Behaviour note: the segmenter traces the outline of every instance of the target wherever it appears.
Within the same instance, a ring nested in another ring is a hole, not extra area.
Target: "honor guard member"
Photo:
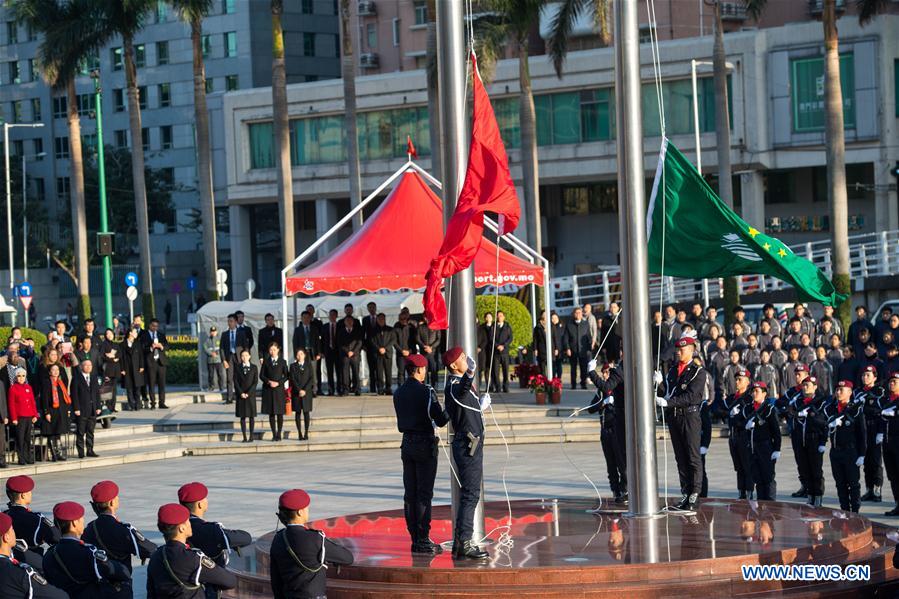
[[[8,508],[5,512],[12,520],[17,539],[22,539],[27,543],[28,549],[40,555],[44,553],[43,545],[53,545],[59,541],[60,537],[59,531],[50,519],[40,513],[31,511],[29,506],[32,502],[32,494],[35,484],[31,478],[25,475],[19,475],[8,478],[6,482],[6,493],[9,500]]]
[[[276,533],[271,543],[270,558],[270,580],[274,599],[325,599],[328,565],[349,565],[353,563],[353,555],[349,550],[325,537],[323,532],[305,527],[309,517],[310,497],[304,490],[294,489],[280,494],[277,517],[285,527]]]
[[[460,485],[459,502],[454,529],[453,556],[457,558],[488,559],[488,553],[480,548],[472,538],[475,510],[480,497],[483,472],[483,453],[484,427],[482,413],[490,404],[490,394],[483,394],[480,399],[471,388],[476,366],[474,358],[466,356],[461,347],[455,346],[443,354],[443,361],[449,373],[445,388],[445,406],[452,423],[453,436],[451,447]]]
[[[157,546],[128,523],[122,521],[116,516],[120,506],[119,489],[115,482],[106,480],[95,484],[91,490],[91,507],[97,515],[96,519],[87,525],[82,536],[85,542],[96,546],[104,551],[109,559],[119,562],[130,572],[132,572],[132,556],[138,557],[142,564],[151,557]],[[133,590],[130,580],[126,583],[121,583],[119,592],[114,597],[125,599],[133,597]]]
[[[751,401],[743,406],[744,427],[748,434],[743,437],[750,455],[750,479],[755,488],[757,500],[775,500],[776,496],[775,465],[780,456],[781,444],[781,432],[779,420],[775,406],[768,400],[768,390],[765,382],[754,382],[751,389]]]
[[[165,540],[165,544],[157,549],[150,560],[147,571],[147,599],[200,599],[205,596],[205,589],[212,587],[219,589],[234,589],[237,584],[236,575],[224,568],[220,567],[200,550],[188,547],[187,542],[192,533],[189,510],[180,504],[166,504],[158,509],[157,525]]]
[[[744,410],[752,401],[750,393],[750,377],[748,369],[740,368],[735,372],[735,392],[725,397],[725,407],[727,411],[728,435],[728,443],[731,457],[737,477],[737,485],[740,499],[753,499],[752,492],[754,486],[751,474],[751,449],[748,440],[749,432],[746,428],[747,420]]]
[[[887,476],[890,483],[894,499],[897,503],[896,507],[884,514],[888,516],[899,516],[899,418],[896,413],[899,409],[899,372],[893,372],[888,379],[888,388],[884,398],[881,402],[882,409],[878,432],[874,442],[883,446],[883,458]]]
[[[229,564],[231,549],[238,550],[253,543],[251,535],[247,531],[225,529],[219,522],[205,521],[203,517],[208,509],[208,488],[200,482],[192,482],[182,486],[178,492],[178,498],[180,503],[189,510],[192,533],[188,539],[188,544],[199,549],[219,566],[224,567]],[[219,597],[219,589],[207,587],[206,592],[206,598],[213,599]]]
[[[809,375],[807,367],[803,364],[797,364],[794,371],[794,385],[786,390],[776,403],[779,413],[785,416],[787,425],[787,430],[790,437],[795,460],[799,474],[800,488],[790,496],[794,498],[803,498],[808,497],[808,482],[804,477],[803,470],[800,465],[801,448],[798,444],[801,436],[793,436],[794,420],[788,407],[802,398],[803,382]]]
[[[625,423],[623,395],[623,378],[619,368],[608,363],[603,366],[600,373],[596,373],[597,361],[593,358],[587,364],[587,376],[596,387],[597,391],[587,409],[588,413],[599,413],[601,424],[601,445],[606,463],[610,487],[614,495],[614,502],[621,504],[628,504],[626,454],[624,432]]]
[[[418,353],[407,356],[405,367],[406,375],[404,383],[393,393],[393,400],[399,432],[403,434],[401,453],[403,468],[404,500],[404,512],[408,531],[412,540],[411,552],[432,555],[442,553],[442,548],[429,539],[433,492],[438,463],[438,447],[439,439],[435,434],[436,428],[445,426],[449,420],[449,415],[440,403],[433,388],[425,383],[428,375],[428,363],[426,358]]]
[[[847,380],[842,380],[837,383],[834,402],[827,403],[824,410],[827,419],[828,437],[831,445],[830,454],[831,467],[840,503],[841,510],[858,513],[860,506],[859,468],[864,465],[866,449],[866,426],[864,409],[861,404],[852,402],[854,384]]]
[[[17,559],[14,553],[17,541],[11,518],[5,514],[0,514],[0,597],[7,599],[64,599],[68,596],[61,590],[48,584],[47,580],[32,566]]]
[[[53,510],[54,520],[61,533],[60,541],[49,549],[43,557],[43,565],[44,575],[49,583],[65,591],[71,599],[102,599],[119,597],[120,584],[131,582],[131,572],[121,563],[110,559],[104,551],[91,544],[86,544],[81,538],[84,528],[84,509],[80,504],[73,502],[63,502],[56,505]]]
[[[700,412],[706,385],[707,371],[693,361],[696,339],[687,335],[675,341],[676,359],[664,380],[660,371],[654,372],[654,382],[657,387],[656,404],[666,410],[666,416],[678,470],[682,499],[673,509],[682,511],[691,511],[695,509],[702,485],[702,464],[700,451],[701,431],[701,416]]]
[[[882,445],[875,442],[879,427],[882,408],[881,404],[885,396],[884,388],[877,384],[878,372],[875,366],[870,365],[863,368],[860,376],[862,384],[860,388],[855,389],[855,401],[861,403],[864,408],[866,432],[867,436],[864,466],[864,477],[866,488],[866,493],[860,497],[861,501],[881,502],[883,482]]]
[[[792,420],[791,442],[797,453],[797,463],[800,480],[804,480],[808,493],[808,504],[817,507],[821,506],[824,492],[823,459],[827,437],[827,420],[824,411],[825,400],[817,395],[817,379],[813,376],[804,377],[802,385],[802,394],[790,402],[787,411]]]

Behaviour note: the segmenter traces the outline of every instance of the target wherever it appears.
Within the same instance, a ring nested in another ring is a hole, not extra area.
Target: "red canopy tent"
[[[286,278],[285,285],[286,295],[324,293],[411,289],[425,287],[425,274],[432,260],[438,253],[443,236],[443,216],[441,200],[413,169],[408,169],[385,200],[360,229],[346,240],[325,259]],[[474,261],[476,286],[544,284],[544,267],[524,260],[500,248],[498,270],[495,244],[484,239]],[[496,281],[497,270],[501,280]]]

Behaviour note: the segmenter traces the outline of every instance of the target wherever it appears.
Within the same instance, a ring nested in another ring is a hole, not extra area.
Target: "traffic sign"
[[[126,293],[126,298],[132,302],[136,300],[138,295],[138,289],[132,285],[127,288]]]
[[[125,276],[125,282],[127,286],[132,287],[136,287],[138,283],[138,275],[133,272],[128,272]]]
[[[222,284],[227,282],[228,278],[228,273],[223,269],[218,269],[216,272],[216,282]]]
[[[22,282],[18,287],[18,295],[21,297],[28,297],[32,296],[33,289],[30,283],[26,282]]]
[[[182,292],[182,287],[180,281],[173,281],[171,284],[170,288],[172,293],[176,294],[180,294],[181,290]]]
[[[30,294],[26,296],[21,296],[20,299],[21,302],[23,307],[26,311],[29,309],[32,302],[33,298]]]
[[[228,293],[229,289],[227,283],[219,283],[217,286],[217,290],[219,299],[223,299]]]
[[[194,291],[197,287],[197,281],[195,277],[190,277],[187,281],[187,288],[192,291]]]
[[[254,279],[250,278],[246,281],[246,285],[248,297],[252,298],[254,292],[256,288],[256,283]]]

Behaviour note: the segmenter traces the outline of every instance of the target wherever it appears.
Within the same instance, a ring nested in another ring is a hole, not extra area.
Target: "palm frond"
[[[568,44],[575,22],[585,8],[588,3],[595,4],[596,0],[564,0],[561,5],[552,23],[550,36],[548,41],[549,53],[557,76],[561,78],[562,70],[568,49]]]
[[[767,0],[746,0],[745,7],[747,14],[757,22],[760,18],[767,4]]]
[[[495,73],[496,63],[504,56],[506,44],[509,37],[510,28],[502,19],[492,16],[477,18],[473,23],[475,43],[474,50],[478,58],[478,67],[482,80],[486,83],[491,82]]]
[[[213,5],[213,0],[169,0],[169,2],[180,14],[183,21],[190,23],[200,21],[212,11]]]
[[[859,13],[859,23],[862,25],[866,25],[878,14],[886,11],[888,2],[888,0],[856,0],[856,6]]]

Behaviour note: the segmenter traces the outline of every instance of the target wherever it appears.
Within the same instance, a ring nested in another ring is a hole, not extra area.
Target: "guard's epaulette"
[[[84,546],[88,548],[92,552],[95,559],[99,562],[104,563],[108,561],[108,556],[106,551],[95,546],[90,544],[84,543]]]
[[[201,566],[206,568],[211,569],[215,567],[215,562],[203,552],[200,549],[192,548],[190,550],[194,552],[200,558],[200,562]]]

